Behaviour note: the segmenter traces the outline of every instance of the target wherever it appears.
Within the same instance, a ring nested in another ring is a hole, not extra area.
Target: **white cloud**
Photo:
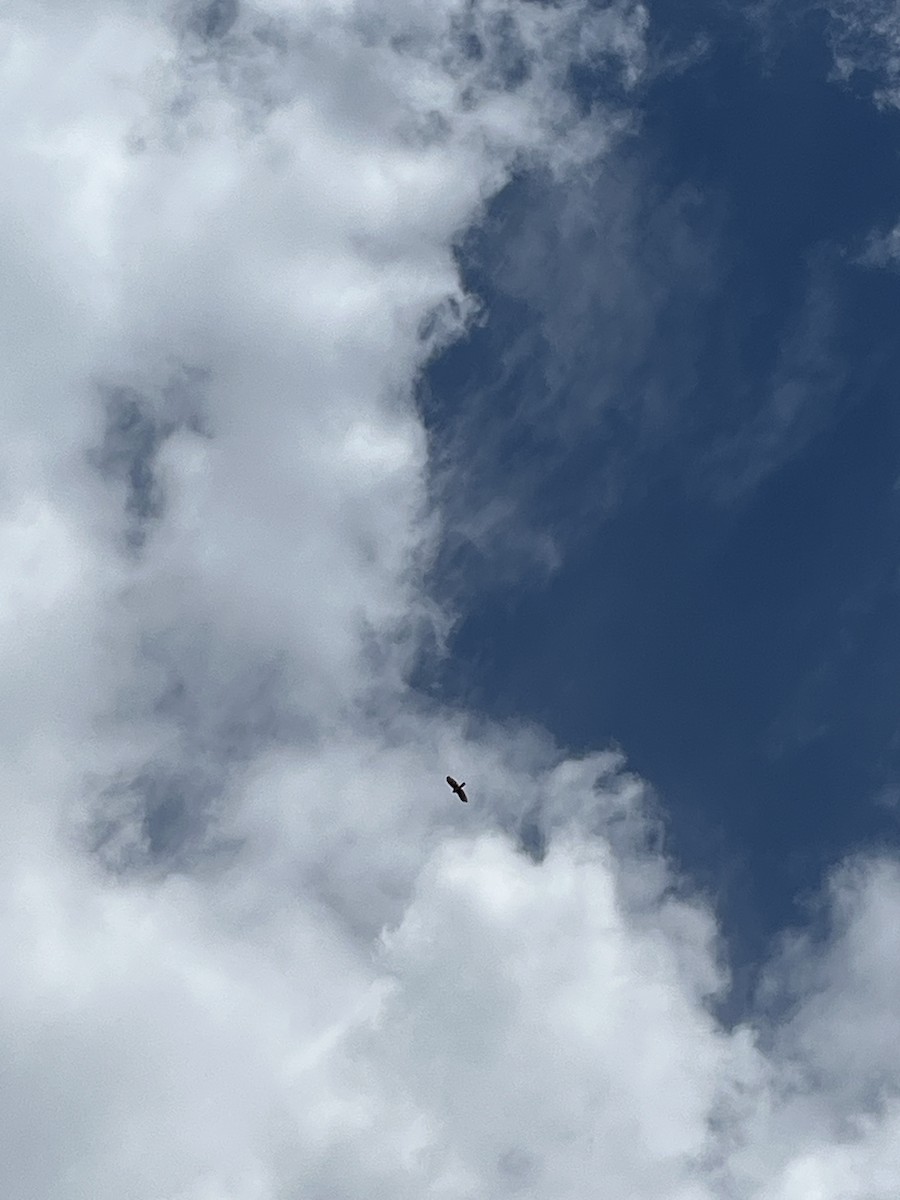
[[[273,1200],[277,1197],[526,1195],[640,1197],[847,1195],[869,1169],[869,1196],[895,1194],[894,1110],[867,1089],[895,1085],[899,1065],[877,1052],[880,1023],[890,1020],[893,984],[878,950],[900,902],[893,865],[877,864],[837,884],[844,924],[823,950],[800,945],[797,1013],[764,1053],[747,1030],[724,1031],[708,1010],[723,982],[714,917],[664,862],[642,785],[613,754],[566,761],[539,730],[500,728],[427,705],[402,683],[419,627],[436,619],[420,582],[436,530],[425,492],[426,439],[412,402],[413,379],[435,344],[419,333],[436,307],[444,339],[466,318],[451,246],[513,169],[544,158],[560,173],[611,133],[601,111],[579,119],[561,87],[574,54],[603,55],[630,80],[640,68],[645,14],[638,6],[539,5],[319,6],[55,5],[20,0],[3,15],[2,188],[4,404],[0,408],[0,739],[0,1055],[0,1192],[24,1200]],[[470,777],[473,804],[460,807],[440,782],[448,768]],[[539,864],[514,847],[530,821],[549,848]],[[828,1022],[837,1011],[854,1023],[842,1043]]]

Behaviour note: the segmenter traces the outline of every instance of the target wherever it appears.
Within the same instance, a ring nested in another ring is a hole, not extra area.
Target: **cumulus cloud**
[[[402,4],[73,4],[20,0],[3,13],[2,189],[4,398],[0,447],[2,837],[0,841],[0,1053],[0,1180],[4,1194],[29,1200],[273,1200],[277,1197],[528,1195],[653,1197],[894,1195],[897,1064],[876,1052],[880,1028],[897,1006],[879,948],[900,902],[893,864],[866,864],[835,882],[839,929],[821,946],[795,942],[772,969],[795,993],[793,1015],[775,1031],[721,1028],[711,1009],[726,983],[715,916],[666,860],[650,796],[614,753],[567,759],[539,729],[498,727],[425,703],[404,681],[422,633],[443,621],[422,586],[442,519],[427,500],[427,440],[413,400],[417,372],[470,318],[452,248],[512,173],[539,165],[562,178],[601,151],[621,126],[621,113],[578,107],[566,87],[578,60],[633,81],[641,71],[646,14],[639,5]],[[448,768],[468,777],[474,803],[459,807],[441,783]],[[852,1041],[832,1036],[838,1012],[863,1031],[851,1085]]]

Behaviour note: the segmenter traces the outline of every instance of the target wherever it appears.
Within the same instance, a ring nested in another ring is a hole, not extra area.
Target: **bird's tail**
[[[464,788],[466,785],[464,781],[460,784],[459,785],[460,789]]]

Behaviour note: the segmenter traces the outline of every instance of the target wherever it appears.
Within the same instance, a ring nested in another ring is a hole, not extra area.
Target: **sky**
[[[894,324],[900,290],[900,15],[882,0],[814,4],[557,0],[256,0],[11,0],[0,15],[1,403],[0,408],[0,1192],[21,1200],[343,1200],[360,1196],[609,1200],[894,1200],[900,1188],[900,912],[897,535],[900,518]],[[445,787],[446,773],[467,781],[465,807]]]
[[[494,715],[538,720],[570,747],[615,741],[661,795],[677,857],[712,890],[732,926],[732,957],[749,968],[833,862],[853,847],[896,843],[898,782],[897,440],[895,323],[900,287],[884,245],[900,206],[897,108],[872,104],[871,83],[835,78],[843,26],[816,9],[755,31],[747,19],[710,6],[651,7],[647,53],[679,64],[657,68],[641,95],[639,127],[606,158],[597,180],[540,191],[515,184],[496,202],[493,226],[462,259],[490,314],[484,326],[452,348],[429,374],[433,425],[469,465],[478,510],[511,502],[528,529],[545,535],[536,557],[552,564],[548,576],[526,568],[495,579],[492,559],[508,553],[505,524],[475,552],[463,538],[444,554],[478,590],[477,603],[467,604],[447,659],[422,671],[425,683]],[[525,396],[526,426],[506,416]],[[500,410],[485,444],[484,409]],[[515,365],[501,366],[515,343]]]

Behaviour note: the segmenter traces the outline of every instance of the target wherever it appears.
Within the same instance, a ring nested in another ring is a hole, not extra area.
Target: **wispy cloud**
[[[808,262],[805,293],[781,341],[773,371],[756,385],[761,393],[758,399],[740,407],[753,413],[749,420],[743,413],[738,429],[718,439],[708,458],[709,477],[719,499],[731,502],[753,491],[769,475],[805,448],[813,437],[833,420],[847,373],[835,340],[838,304],[834,272],[834,253],[821,246]],[[748,381],[744,388],[755,386]]]
[[[697,379],[696,365],[705,333],[702,317],[718,283],[716,203],[688,184],[664,187],[655,178],[652,152],[644,153],[636,126],[620,122],[608,154],[562,186],[543,176],[522,181],[504,195],[463,255],[475,279],[487,279],[491,297],[471,344],[463,388],[453,379],[445,394],[438,379],[428,400],[436,444],[435,475],[450,530],[488,561],[493,581],[528,566],[553,571],[572,542],[644,485],[646,461],[683,438],[679,426]]]
[[[889,267],[895,269],[900,262],[900,224],[887,231],[872,232],[866,240],[863,250],[858,256],[856,260],[861,265],[875,267]]]
[[[900,102],[900,18],[893,0],[829,0],[825,6],[830,18],[829,32],[836,78],[847,82],[859,73],[872,84],[872,96],[880,106],[897,106]]]

